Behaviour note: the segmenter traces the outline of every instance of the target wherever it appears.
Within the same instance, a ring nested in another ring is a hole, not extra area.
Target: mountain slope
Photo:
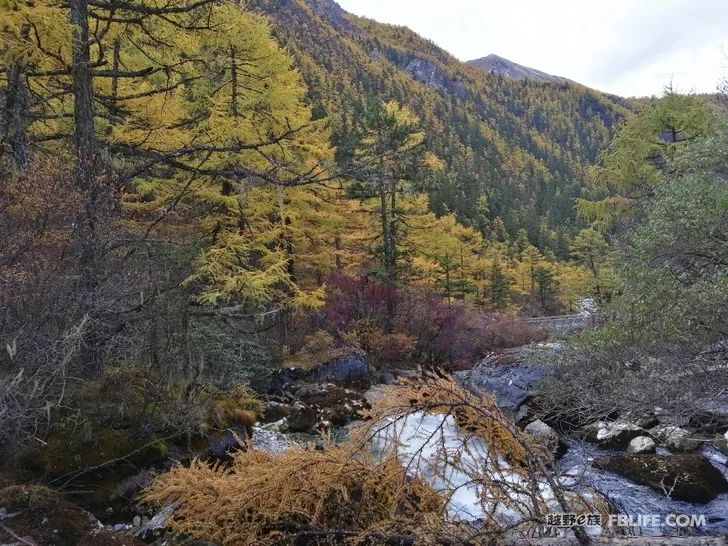
[[[331,119],[340,156],[346,157],[367,99],[396,100],[412,109],[422,119],[429,146],[446,164],[446,171],[428,192],[434,212],[454,211],[463,223],[475,225],[488,232],[496,218],[501,218],[511,235],[523,226],[534,243],[564,255],[569,239],[577,227],[572,200],[581,194],[586,171],[610,140],[618,123],[631,113],[632,104],[573,83],[558,84],[509,79],[496,74],[487,74],[456,59],[450,54],[405,27],[387,25],[348,14],[331,0],[248,0],[250,5],[270,18],[276,38],[290,50],[308,86],[315,113]]]
[[[553,83],[574,83],[565,78],[548,74],[539,70],[524,66],[494,54],[482,58],[469,61],[466,63],[485,72],[499,74],[504,77],[515,79],[527,79],[544,83],[548,82]]]

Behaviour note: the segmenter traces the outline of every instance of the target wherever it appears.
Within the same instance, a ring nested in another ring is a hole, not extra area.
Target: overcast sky
[[[496,0],[337,0],[348,11],[383,22],[407,26],[436,43],[464,61],[494,53],[518,63],[556,75],[563,76],[604,91],[626,96],[659,94],[671,79],[680,91],[714,92],[720,79],[728,74],[728,0]]]

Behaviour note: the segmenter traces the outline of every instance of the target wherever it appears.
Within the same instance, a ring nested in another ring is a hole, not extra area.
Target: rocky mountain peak
[[[528,79],[541,82],[564,83],[571,82],[568,79],[561,77],[548,74],[539,70],[524,66],[494,54],[491,54],[483,58],[472,60],[467,63],[486,72],[499,74],[506,78],[517,79]]]

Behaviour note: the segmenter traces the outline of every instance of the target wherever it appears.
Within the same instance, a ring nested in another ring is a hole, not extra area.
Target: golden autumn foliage
[[[230,467],[213,466],[197,461],[189,467],[178,466],[158,478],[143,495],[143,501],[159,504],[173,502],[176,508],[170,523],[172,530],[192,538],[215,540],[226,546],[257,544],[296,544],[306,540],[337,544],[361,544],[402,540],[418,544],[442,544],[442,540],[467,541],[474,543],[503,538],[505,532],[515,531],[529,537],[551,506],[606,511],[602,498],[582,497],[573,492],[562,492],[559,484],[549,477],[547,454],[529,436],[520,432],[501,412],[492,396],[477,396],[462,389],[450,378],[429,374],[384,389],[371,411],[364,413],[365,422],[354,430],[347,442],[337,445],[329,443],[320,448],[296,446],[274,455],[250,447],[250,451],[236,453]],[[464,487],[476,492],[483,514],[480,525],[474,527],[456,515],[451,502],[456,492]],[[424,413],[443,420],[432,430],[425,428],[414,438],[397,437],[397,421]],[[451,422],[459,432],[454,444],[447,430]],[[468,478],[464,483],[451,481],[455,473]],[[426,449],[431,440],[434,451]],[[386,436],[392,443],[381,443]]]
[[[538,451],[538,447],[530,446],[512,425],[497,404],[494,394],[474,394],[466,390],[449,377],[431,374],[421,378],[402,380],[397,384],[383,388],[383,395],[374,405],[372,409],[364,413],[366,423],[360,426],[353,434],[354,439],[369,441],[382,422],[393,416],[402,416],[421,411],[426,413],[453,416],[458,428],[483,440],[494,460],[502,455],[509,464],[519,467],[525,467],[528,462],[528,450]]]
[[[170,523],[172,530],[194,538],[215,540],[227,546],[282,544],[286,536],[320,532],[323,539],[328,533],[341,542],[355,543],[367,536],[392,533],[407,534],[438,518],[443,506],[441,498],[420,480],[408,478],[400,463],[394,458],[379,460],[364,453],[354,453],[346,446],[329,447],[322,451],[311,448],[291,448],[276,456],[254,450],[238,453],[230,467],[211,467],[199,461],[186,468],[179,466],[159,478],[143,496],[144,501],[162,503],[172,499],[178,503]]]

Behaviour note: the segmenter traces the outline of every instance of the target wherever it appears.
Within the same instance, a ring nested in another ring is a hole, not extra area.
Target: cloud
[[[407,26],[438,44],[463,61],[495,53],[519,63],[572,79],[602,90],[623,95],[641,95],[658,94],[673,75],[681,88],[704,92],[714,92],[716,82],[727,73],[721,46],[728,50],[728,0],[612,0],[606,4],[579,0],[553,0],[546,2],[527,0],[452,0],[446,3],[434,0],[339,0],[345,9],[380,21]]]

